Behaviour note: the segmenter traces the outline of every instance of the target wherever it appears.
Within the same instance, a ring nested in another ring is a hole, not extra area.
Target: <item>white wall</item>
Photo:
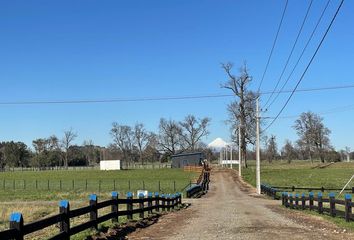
[[[103,160],[101,161],[100,162],[100,170],[118,170],[122,169],[120,167],[120,160]]]

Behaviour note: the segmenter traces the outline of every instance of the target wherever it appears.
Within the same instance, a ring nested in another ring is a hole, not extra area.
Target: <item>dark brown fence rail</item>
[[[334,193],[329,193],[328,198],[324,198],[322,192],[318,192],[316,197],[313,192],[310,192],[306,195],[305,193],[301,194],[296,193],[296,194],[285,192],[281,192],[282,205],[288,208],[295,209],[305,210],[316,211],[321,214],[327,214],[333,217],[339,216],[344,218],[348,222],[354,220],[352,216],[352,208],[354,205],[352,201],[352,194],[345,194],[344,200],[336,199]],[[261,188],[262,192],[274,198],[274,199],[278,198],[276,194],[278,190],[275,188],[266,185],[262,185]],[[345,211],[337,209],[338,205],[343,207]]]
[[[25,224],[21,213],[13,213],[10,217],[10,229],[0,232],[0,239],[5,240],[10,239],[23,240],[25,235],[35,232],[47,227],[57,224],[60,226],[60,232],[56,235],[48,239],[60,239],[69,240],[71,236],[90,228],[97,228],[99,224],[108,220],[112,220],[112,222],[118,222],[120,216],[126,216],[129,220],[133,218],[133,214],[139,214],[139,218],[144,218],[146,211],[149,215],[154,211],[159,212],[160,210],[165,211],[169,211],[175,208],[182,203],[181,193],[169,194],[149,193],[147,197],[141,194],[138,199],[134,199],[131,192],[127,193],[126,199],[119,198],[118,192],[112,192],[112,199],[101,202],[98,202],[95,194],[90,195],[89,206],[71,210],[69,202],[65,200],[61,201],[59,205],[59,214],[45,218],[31,223]],[[70,224],[70,219],[89,213],[91,219],[87,222],[71,227]],[[111,208],[110,213],[100,216],[98,214],[98,210],[110,206]],[[126,205],[126,210],[120,210],[119,205]],[[138,206],[137,209],[133,207]]]

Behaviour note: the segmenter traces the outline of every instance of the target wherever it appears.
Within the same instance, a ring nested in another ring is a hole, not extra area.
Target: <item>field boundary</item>
[[[318,192],[316,197],[313,192],[309,192],[307,197],[305,193],[301,194],[294,194],[286,192],[282,192],[281,195],[282,205],[286,207],[286,208],[304,210],[311,210],[309,211],[317,210],[320,215],[325,213],[332,217],[338,216],[344,218],[347,223],[354,220],[352,213],[352,208],[354,205],[351,194],[345,194],[344,200],[336,199],[334,193],[329,193],[328,198],[324,198],[322,192]],[[269,196],[273,197],[273,199],[278,199],[277,194],[276,196],[277,190],[276,188],[264,185],[261,185],[261,192]],[[344,211],[340,210],[335,207],[338,205],[344,207]],[[324,206],[324,202],[325,203],[329,204],[329,208]],[[317,205],[314,204],[317,203]]]
[[[60,201],[59,206],[59,214],[26,224],[21,213],[13,213],[10,217],[10,229],[0,232],[0,239],[5,240],[15,239],[18,240],[23,240],[25,235],[35,232],[47,227],[57,224],[60,226],[60,233],[49,238],[50,240],[59,239],[69,240],[71,236],[90,228],[98,229],[98,223],[100,223],[110,220],[114,223],[118,223],[119,216],[127,216],[128,221],[129,220],[133,219],[133,214],[139,214],[139,218],[145,218],[145,212],[152,214],[154,209],[156,212],[163,211],[170,211],[182,204],[182,196],[180,193],[170,194],[149,193],[147,197],[140,193],[139,198],[134,199],[131,192],[127,192],[127,199],[119,198],[119,192],[112,192],[112,199],[101,202],[97,202],[97,195],[91,193],[90,197],[89,206],[84,207],[72,210],[71,211],[69,201],[65,200]],[[70,219],[72,218],[81,216],[90,213],[90,219],[89,221],[73,227],[70,226]],[[111,207],[111,212],[102,216],[98,216],[98,210],[107,207]],[[126,205],[126,210],[119,210],[119,205],[123,205]],[[138,204],[138,208],[133,207]]]

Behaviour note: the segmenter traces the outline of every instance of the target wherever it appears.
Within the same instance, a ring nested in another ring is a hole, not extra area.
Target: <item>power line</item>
[[[322,20],[323,16],[327,9],[331,0],[328,0],[315,26],[315,27],[312,32],[300,55],[292,70],[288,76],[286,80],[280,89],[281,92],[285,87],[292,76],[299,63],[303,56],[305,52],[315,33],[316,32],[319,25]],[[264,108],[268,109],[272,106],[279,96],[279,91],[267,107]]]
[[[63,100],[47,100],[29,101],[25,100],[21,101],[6,101],[0,102],[0,105],[38,105],[43,104],[41,105],[50,104],[81,104],[100,103],[104,103],[127,102],[137,102],[160,101],[179,100],[202,99],[217,98],[232,97],[235,95],[231,94],[210,94],[208,95],[204,95],[182,96],[158,97],[152,97],[130,98],[121,98],[99,99],[89,99],[67,100],[69,99]],[[349,89],[354,88],[354,83],[353,85],[331,86],[327,87],[315,88],[298,89],[294,92],[302,93],[300,92],[312,92],[319,91],[336,90]],[[290,93],[294,90],[282,90],[275,93]],[[264,91],[259,94],[266,95],[270,94],[274,91]]]
[[[342,112],[350,111],[354,110],[354,105],[352,104],[350,105],[342,106],[340,107],[332,108],[316,114],[321,115],[325,115],[337,113]],[[301,114],[296,114],[298,115],[292,115],[280,117],[277,118],[279,119],[289,119],[296,118],[300,117]],[[276,117],[264,117],[262,118],[269,119],[273,119]]]
[[[305,15],[303,19],[302,23],[298,32],[296,38],[294,42],[291,50],[289,54],[285,64],[280,75],[274,88],[274,92],[269,96],[265,104],[265,109],[270,100],[271,100],[274,93],[277,89],[280,82],[288,66],[290,60],[294,52],[296,46],[305,24],[311,9],[312,3],[313,5],[313,0],[311,0],[308,7]]]
[[[283,111],[288,104],[290,100],[294,94],[299,85],[300,84],[309,68],[318,52],[324,41],[339,12],[344,2],[344,0],[341,0],[341,1],[336,11],[334,16],[333,16],[331,21],[325,32],[325,33],[322,38],[314,53],[306,67],[303,73],[297,83],[295,87],[291,93],[287,100],[279,112],[276,116],[272,121],[263,131],[266,131],[277,119]]]
[[[271,59],[273,53],[278,37],[283,21],[286,11],[288,4],[288,0],[286,0],[285,7],[284,7],[280,22],[278,27],[276,35],[268,58],[265,69],[262,76],[261,81],[258,88],[257,92],[259,92],[265,76]]]

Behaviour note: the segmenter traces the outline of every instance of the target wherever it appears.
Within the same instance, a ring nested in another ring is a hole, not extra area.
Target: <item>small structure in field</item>
[[[204,153],[200,152],[197,152],[193,153],[187,153],[172,155],[171,158],[172,163],[171,166],[173,168],[182,168],[186,166],[201,166],[203,165],[203,161],[205,158],[205,157]]]
[[[120,160],[101,160],[100,163],[100,170],[119,170],[121,169]]]

